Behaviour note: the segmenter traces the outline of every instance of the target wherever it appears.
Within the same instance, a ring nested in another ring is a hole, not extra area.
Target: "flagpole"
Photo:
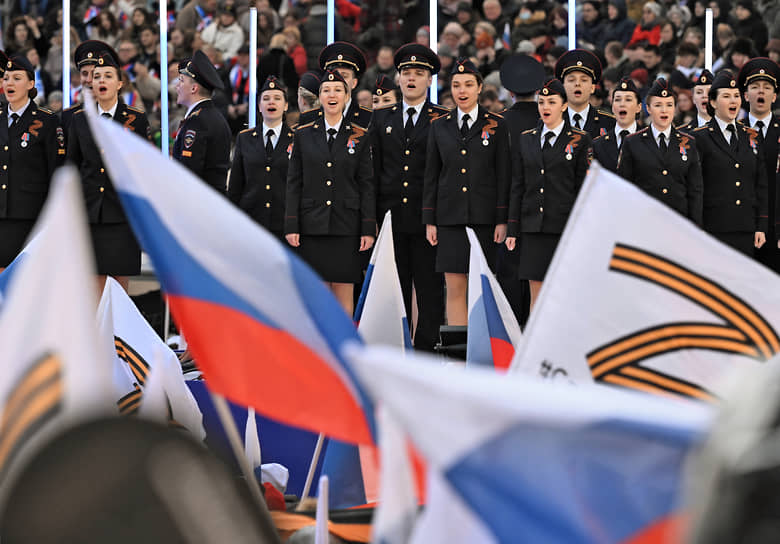
[[[320,433],[318,436],[314,451],[301,496],[297,510],[300,510],[306,499],[308,498],[315,471],[319,461],[324,440],[324,434]]]
[[[568,0],[568,46],[570,50],[577,48],[576,41],[576,0]]]
[[[250,6],[250,16],[249,59],[249,98],[248,127],[253,127],[257,126],[256,114],[257,112],[257,9],[255,5]]]
[[[214,404],[216,411],[230,443],[233,453],[241,468],[252,496],[256,501],[261,513],[261,519],[264,524],[270,523],[271,519],[267,506],[259,485],[253,471],[247,458],[243,443],[240,437],[236,424],[229,407],[224,397],[210,390],[208,390]],[[275,535],[279,535],[275,529],[271,532]],[[280,542],[277,537],[276,542]],[[265,534],[271,534],[269,531]]]
[[[63,0],[62,5],[62,91],[63,95],[62,100],[64,110],[70,107],[71,103],[70,88],[70,22],[70,0]]]
[[[327,44],[331,44],[335,39],[335,0],[327,0]]]
[[[169,131],[168,76],[167,19],[167,0],[160,0],[159,9],[160,43],[160,68],[161,96],[160,106],[161,124],[161,152],[166,158],[169,154]],[[165,333],[167,336],[167,327]]]
[[[438,0],[429,0],[429,44],[434,53],[438,53]],[[430,89],[430,98],[431,102],[436,103],[438,102],[438,74],[432,74],[432,81]]]
[[[706,8],[705,13],[705,68],[710,71],[712,70],[713,58],[713,12],[711,8]]]

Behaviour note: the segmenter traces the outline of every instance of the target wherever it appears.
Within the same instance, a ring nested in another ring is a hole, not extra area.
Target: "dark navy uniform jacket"
[[[0,106],[0,218],[27,219],[37,219],[47,195],[53,171],[65,161],[65,138],[57,116],[48,110],[39,108],[32,99],[14,127],[8,127],[8,104]]]
[[[282,232],[284,223],[286,187],[289,157],[292,151],[293,132],[285,123],[279,127],[280,134],[276,145],[270,157],[266,156],[265,145],[265,137],[262,133],[262,125],[242,131],[238,134],[235,146],[228,190],[229,199],[258,223],[267,229],[278,233]]]
[[[617,121],[612,114],[597,109],[591,106],[589,109],[585,124],[581,127],[583,131],[587,132],[590,136],[592,140],[613,130]],[[574,122],[569,120],[568,109],[563,113],[564,121],[574,127]]]
[[[296,233],[314,235],[363,235],[376,236],[376,205],[370,142],[370,136],[365,128],[343,120],[330,150],[327,142],[324,116],[317,121],[297,128],[288,170],[284,234]]]
[[[587,133],[570,127],[565,124],[550,150],[542,152],[541,139],[544,125],[540,123],[536,128],[523,132],[518,140],[512,144],[512,184],[510,202],[508,235],[515,236],[522,232],[562,233],[589,167],[591,140]]]
[[[425,233],[421,217],[422,207],[422,199],[429,129],[434,120],[449,113],[448,109],[429,102],[422,104],[416,123],[407,142],[404,129],[406,115],[403,111],[403,102],[374,111],[371,129],[375,183],[377,190],[377,218],[382,219],[388,209],[392,211],[394,232]]]
[[[509,132],[505,122],[500,115],[489,112],[480,105],[477,116],[465,138],[461,136],[456,109],[431,124],[428,143],[423,196],[422,220],[424,224],[441,225],[495,225],[507,223],[511,168]]]

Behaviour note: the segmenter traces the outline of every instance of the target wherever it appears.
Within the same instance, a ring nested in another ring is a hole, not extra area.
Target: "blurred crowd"
[[[601,59],[604,69],[602,83],[592,98],[594,106],[609,110],[610,90],[621,77],[630,76],[643,95],[657,77],[667,77],[679,94],[676,124],[686,123],[695,116],[691,88],[704,64],[705,8],[712,8],[714,17],[713,73],[725,67],[737,71],[751,57],[763,55],[780,60],[780,0],[687,0],[679,3],[667,0],[586,0],[577,2],[577,47],[591,50]],[[438,81],[440,104],[452,107],[448,77],[453,60],[460,56],[470,56],[486,79],[480,103],[496,113],[511,104],[509,93],[500,85],[499,70],[504,58],[516,51],[539,59],[551,73],[557,58],[569,48],[567,4],[549,0],[439,0],[438,27],[438,52],[442,66]],[[234,134],[246,127],[249,89],[249,0],[171,0],[168,5],[168,62],[171,134],[184,114],[174,105],[178,62],[201,49],[218,69],[226,88],[215,95],[215,102],[228,120]],[[158,5],[140,0],[94,0],[72,4],[71,51],[84,39],[99,39],[117,48],[124,73],[123,101],[146,111],[155,131],[160,124],[160,45]],[[418,42],[430,46],[429,4],[420,0],[336,0],[336,39],[355,43],[365,52],[369,67],[358,87],[357,101],[369,108],[377,98],[374,93],[378,76],[394,79],[393,51],[403,43]],[[305,71],[317,67],[317,57],[326,41],[326,0],[258,0],[258,82],[273,73],[294,90]],[[55,111],[62,109],[62,3],[46,0],[15,0],[10,17],[4,23],[3,49],[9,54],[23,52],[36,69],[37,101]],[[80,100],[81,90],[78,71],[71,65],[71,104]],[[289,112],[289,123],[295,123],[296,111]]]

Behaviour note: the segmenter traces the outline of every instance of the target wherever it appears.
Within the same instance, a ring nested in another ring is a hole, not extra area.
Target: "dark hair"
[[[139,28],[138,33],[139,35],[143,32],[147,30],[151,31],[153,34],[157,35],[158,33],[156,25],[151,25],[153,24],[146,23]]]
[[[98,19],[97,30],[98,36],[102,38],[110,37],[115,34],[119,32],[119,27],[117,19],[114,15],[110,10],[104,9],[99,14],[97,18]],[[100,23],[100,17],[105,17],[109,20],[110,30],[105,30]]]
[[[642,47],[647,53],[647,51],[652,52],[657,56],[661,56],[661,54],[659,46],[651,44],[646,44]]]
[[[27,42],[31,44],[31,31],[25,20],[24,16],[22,16],[13,18],[8,28],[6,38],[6,52],[9,54],[20,49],[26,45],[25,43],[16,43],[15,38],[15,28],[20,25],[24,25],[27,30],[28,35]]]
[[[700,48],[691,42],[686,41],[680,44],[677,50],[677,56],[698,56],[700,53]]]

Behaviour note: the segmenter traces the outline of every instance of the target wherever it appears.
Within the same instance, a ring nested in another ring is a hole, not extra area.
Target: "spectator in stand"
[[[753,43],[749,38],[737,38],[729,51],[725,64],[723,67],[729,69],[734,73],[738,73],[739,71],[745,63],[752,58],[758,56],[754,48]],[[714,66],[713,71],[718,71]]]
[[[691,43],[695,45],[700,48],[703,46],[704,40],[704,34],[702,30],[697,27],[693,26],[689,26],[685,31],[683,35],[682,41]]]
[[[644,67],[647,71],[649,81],[654,81],[658,76],[661,66],[661,61],[662,59],[659,46],[645,43],[640,47],[643,51],[642,62]]]
[[[120,29],[116,18],[110,10],[102,10],[97,17],[96,24],[91,25],[88,35],[89,39],[102,41],[115,49],[120,37]]]
[[[40,62],[40,58],[35,48],[28,48],[19,53],[27,58],[34,70],[34,84],[38,94],[35,98],[36,103],[40,105],[45,105],[49,95],[55,88],[51,75],[42,68]]]
[[[700,50],[699,47],[689,42],[682,42],[678,47],[676,59],[674,60],[675,69],[683,74],[688,79],[692,82],[697,71],[696,65],[697,66],[700,54]]]
[[[661,62],[665,65],[672,66],[674,62],[678,45],[677,32],[674,24],[669,21],[664,21],[661,26],[661,39],[658,46],[661,57]]]
[[[293,61],[287,54],[287,42],[284,33],[278,33],[271,38],[269,47],[265,53],[259,58],[259,65],[257,69],[257,81],[265,81],[269,75],[274,75],[279,79],[289,88],[297,88],[299,80]]]
[[[159,37],[156,26],[148,25],[141,30],[140,37],[140,51],[138,57],[137,62],[144,64],[158,78],[161,70],[157,59],[157,53],[159,45]]]
[[[380,76],[385,76],[393,81],[397,72],[394,62],[394,50],[389,45],[384,45],[377,51],[376,62],[374,65],[367,69],[365,75],[361,79],[360,88],[370,89],[375,86]]]
[[[780,64],[780,39],[774,38],[769,41],[767,48],[767,56],[775,62]]]
[[[140,44],[140,31],[147,25],[154,24],[150,15],[144,8],[138,7],[133,10],[132,15],[130,20],[131,24],[125,31],[122,36],[122,39],[128,39]]]
[[[456,20],[466,32],[473,34],[475,26],[479,21],[479,17],[475,15],[471,3],[466,1],[461,1],[458,5],[456,12]]]
[[[132,82],[135,78],[134,66],[138,56],[137,46],[133,41],[125,39],[119,41],[117,51],[121,70],[127,71]]]
[[[220,9],[216,20],[206,27],[201,34],[204,43],[210,44],[218,50],[224,59],[230,59],[234,57],[245,40],[244,33],[238,24],[236,18],[235,7],[231,4],[225,4]],[[265,81],[265,79],[261,79],[258,81]]]
[[[546,5],[531,1],[527,1],[521,5],[518,14],[514,21],[515,27],[512,31],[511,36],[511,40],[514,48],[521,41],[530,39],[539,27],[547,29],[546,22],[547,16]]]
[[[709,6],[713,11],[713,25],[716,26],[720,24],[726,24],[732,27],[732,21],[729,14],[732,6],[731,0],[710,0]]]
[[[423,26],[418,29],[415,36],[415,42],[419,44],[423,45],[430,48],[430,36],[429,27]]]
[[[660,41],[660,26],[661,6],[653,0],[645,3],[643,7],[641,20],[636,26],[628,44],[633,44],[645,41],[653,45],[658,45]]]
[[[547,21],[551,38],[552,38],[557,46],[568,46],[568,12],[564,7],[558,6],[551,11],[548,17]]]
[[[239,50],[236,57],[236,61],[229,73],[229,90],[231,94],[231,102],[227,109],[227,116],[231,131],[234,135],[243,127],[248,111],[249,87],[249,45],[243,45]]]
[[[494,28],[489,22],[481,22],[476,25],[474,33],[474,44],[476,48],[475,55],[478,61],[478,69],[484,78],[491,73],[500,69],[500,66],[507,51],[502,48],[496,49],[495,44],[496,37]]]
[[[192,42],[195,34],[191,31],[184,31],[175,27],[170,34],[170,43],[174,48],[173,58],[178,59],[191,58],[193,53]]]
[[[605,26],[605,22],[602,18],[600,11],[601,2],[594,0],[585,0],[582,4],[581,13],[582,17],[580,22],[577,26],[577,38],[578,46],[593,50],[601,40],[604,34]]]
[[[708,5],[707,0],[695,0],[693,3],[693,12],[690,20],[688,24],[688,29],[692,28],[696,28],[702,32],[702,37],[705,29],[705,16]]]
[[[726,58],[736,39],[736,36],[732,28],[727,24],[720,24],[715,27],[715,35],[716,39],[713,45],[713,58],[722,57],[722,62],[726,62]],[[713,66],[713,71],[717,72],[720,68],[715,65],[717,61],[714,61]],[[698,45],[702,47],[703,43]]]
[[[444,28],[440,37],[440,45],[447,45],[458,56],[470,56],[473,52],[473,48],[469,46],[471,38],[457,22],[449,22]]]
[[[616,76],[614,80],[616,82],[626,75],[629,63],[629,59],[625,56],[623,46],[620,41],[611,41],[606,44],[604,51],[605,59],[607,62],[607,67],[615,70]]]
[[[31,16],[22,16],[12,20],[6,34],[5,47],[5,51],[9,56],[28,48],[33,47],[37,50],[41,58],[45,58],[49,47],[49,42],[40,32],[36,22]]]
[[[752,0],[738,0],[736,5],[735,12],[736,19],[732,26],[737,37],[742,37],[751,39],[757,51],[764,52],[768,39],[768,31],[767,26],[757,12],[753,4]]]
[[[691,13],[687,6],[680,6],[675,4],[669,7],[666,14],[666,19],[674,24],[677,33],[676,36],[679,40],[683,37],[684,31],[691,19]]]
[[[258,10],[258,36],[257,38],[259,47],[264,47],[270,44],[271,39],[274,34],[276,27],[274,23],[274,19],[273,12],[269,10]]]
[[[497,0],[485,0],[482,6],[485,21],[493,25],[497,35],[502,36],[506,29],[506,25],[508,25],[511,33],[511,23],[507,17],[503,15],[501,3]]]
[[[619,41],[623,46],[629,42],[636,26],[633,21],[627,18],[626,4],[625,0],[609,0],[607,7],[607,20],[605,24],[600,38],[597,43],[599,48],[604,49],[607,43],[614,41]]]
[[[183,30],[202,31],[213,21],[215,11],[217,7],[217,0],[190,0],[182,9],[178,14],[176,18],[176,28]]]
[[[307,54],[307,64],[310,69],[314,69],[319,67],[319,53],[327,42],[326,30],[327,16],[326,0],[310,0],[307,14],[301,23],[301,29],[302,44]],[[344,24],[340,16],[335,14],[336,35],[343,39],[344,33]]]
[[[62,110],[63,101],[62,96],[62,91],[57,90],[50,93],[47,103],[46,107],[54,113],[59,115]]]
[[[287,27],[282,30],[287,42],[287,53],[293,61],[297,73],[300,77],[307,71],[307,61],[306,52],[301,43],[301,35],[300,30],[296,27]]]

